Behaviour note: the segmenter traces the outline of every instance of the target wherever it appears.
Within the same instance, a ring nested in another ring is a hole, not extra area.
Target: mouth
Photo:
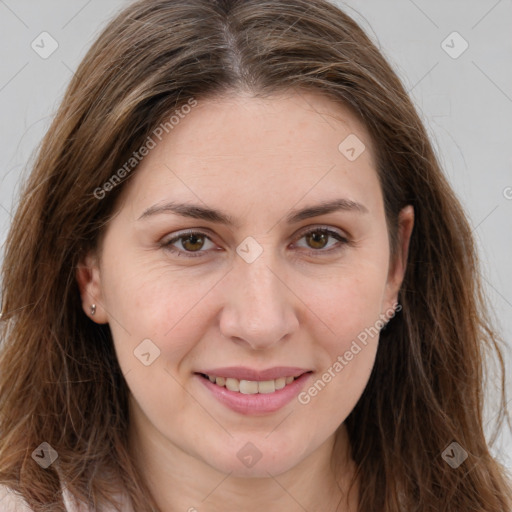
[[[199,371],[194,374],[197,381],[209,396],[228,408],[237,413],[249,416],[272,414],[290,404],[313,377],[313,371],[299,368],[279,367],[261,371],[248,368],[232,367],[226,367]]]
[[[224,388],[232,392],[249,395],[258,394],[270,394],[285,388],[306,373],[313,373],[309,371],[296,376],[284,376],[268,380],[249,380],[205,374],[206,373],[197,373],[203,378],[209,381],[219,387]]]

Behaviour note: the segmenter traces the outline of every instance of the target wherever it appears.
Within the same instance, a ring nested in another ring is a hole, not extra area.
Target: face
[[[169,452],[234,476],[264,476],[284,473],[325,448],[358,401],[366,385],[375,360],[379,330],[392,313],[403,275],[408,242],[412,226],[412,208],[403,209],[398,227],[400,244],[396,259],[391,260],[385,214],[372,143],[366,129],[349,110],[320,95],[303,93],[258,100],[242,94],[201,101],[149,152],[126,185],[116,214],[107,227],[101,249],[85,258],[77,274],[86,313],[94,302],[98,308],[91,319],[110,326],[119,363],[130,391],[132,427],[139,439],[149,438]]]

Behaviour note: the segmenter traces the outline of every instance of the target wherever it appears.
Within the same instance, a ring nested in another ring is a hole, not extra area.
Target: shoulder
[[[6,485],[0,485],[0,510],[3,512],[33,512],[33,510],[29,507],[24,499],[18,494]]]
[[[5,485],[0,484],[0,512],[34,512],[32,508],[27,503],[24,498],[9,487]],[[89,509],[83,506],[83,504],[77,504],[68,493],[64,492],[64,502],[67,512],[89,512]]]
[[[32,508],[26,503],[25,499],[9,487],[5,485],[0,484],[0,512],[34,512]],[[63,492],[63,499],[67,512],[89,512],[90,510],[85,504],[76,501],[72,495],[64,487]],[[122,503],[122,510],[129,512],[133,512],[133,510],[129,504],[125,494],[120,493],[119,495],[116,495],[116,499]],[[115,509],[109,509],[104,512],[115,512]]]

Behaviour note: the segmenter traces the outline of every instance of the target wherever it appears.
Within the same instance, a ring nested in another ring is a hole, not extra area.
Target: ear
[[[390,264],[386,286],[385,305],[385,310],[393,310],[398,301],[398,294],[404,278],[406,269],[410,241],[414,223],[414,210],[412,205],[408,205],[401,210],[398,217],[397,248],[394,260]]]
[[[108,318],[105,310],[102,304],[104,303],[101,286],[101,275],[97,257],[94,253],[90,252],[79,263],[76,270],[76,278],[79,288],[82,301],[82,306],[85,313],[90,319],[99,324],[103,324],[108,323]],[[95,306],[94,315],[92,312],[91,306]]]

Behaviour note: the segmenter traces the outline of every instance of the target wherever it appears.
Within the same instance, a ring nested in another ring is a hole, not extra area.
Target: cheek
[[[336,282],[317,284],[312,290],[310,282],[308,307],[312,311],[308,326],[313,327],[312,338],[317,340],[320,351],[319,364],[320,370],[315,381],[305,390],[301,403],[306,404],[314,401],[318,409],[332,416],[333,422],[343,421],[358,401],[367,383],[373,367],[377,350],[380,331],[383,325],[382,308],[386,274],[386,262],[367,259],[351,266],[348,271],[336,273]]]
[[[109,266],[104,285],[105,304],[110,318],[110,324],[120,364],[124,372],[133,367],[138,367],[138,362],[134,357],[134,352],[143,340],[150,339],[160,352],[158,363],[166,362],[176,365],[193,347],[194,343],[202,338],[206,315],[205,307],[212,307],[210,291],[220,277],[211,275],[194,278],[188,270],[170,270],[165,264],[148,262],[137,263],[118,260],[116,265]]]
[[[174,415],[182,413],[201,414],[200,408],[183,390],[182,376],[187,375],[187,369],[181,373],[182,361],[188,361],[187,356],[204,336],[204,310],[205,296],[213,284],[208,280],[202,285],[190,286],[190,279],[167,276],[147,266],[143,271],[134,272],[131,265],[130,272],[123,275],[120,264],[110,276],[108,302],[111,329],[118,361],[132,395],[149,418],[162,420],[162,427],[172,424]],[[171,395],[174,399],[169,403]]]
[[[321,322],[310,323],[318,326],[318,334],[322,333],[322,337],[317,339],[326,339],[331,354],[347,350],[352,340],[357,338],[359,334],[379,323],[381,316],[385,291],[386,266],[380,264],[361,261],[359,265],[355,265],[345,271],[334,273],[331,279],[313,284],[304,282],[304,288],[299,291],[302,297],[308,297],[307,305],[311,311]]]
[[[380,316],[381,297],[382,289],[378,287],[362,287],[363,283],[356,279],[347,279],[344,284],[352,286],[341,287],[330,293],[323,303],[318,302],[311,307],[324,314],[329,330],[319,328],[313,335],[318,342],[317,349],[319,354],[316,377],[298,397],[300,403],[311,410],[315,410],[316,421],[318,430],[327,427],[334,429],[347,418],[359,400],[367,384],[373,367],[378,346],[381,323]]]

